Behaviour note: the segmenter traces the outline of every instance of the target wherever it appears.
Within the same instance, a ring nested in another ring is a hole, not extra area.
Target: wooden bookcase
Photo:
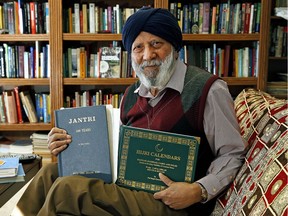
[[[277,5],[277,1],[273,1],[271,7],[269,20],[270,24],[269,43],[268,59],[267,82],[267,92],[276,97],[281,98],[287,99],[288,95],[288,87],[287,83],[288,79],[287,70],[287,29],[288,27],[287,20],[281,17],[275,15],[275,7],[287,6],[288,5]],[[272,32],[277,33],[276,29],[280,27],[284,29],[280,30],[282,37],[278,37],[276,35],[272,36]],[[285,32],[286,27],[286,38],[283,38],[284,34],[282,34],[282,30]],[[277,45],[280,50],[277,55],[276,53]],[[282,38],[282,41],[277,41],[281,38]],[[286,41],[286,45],[282,44]],[[286,46],[286,50],[284,50],[285,48]]]
[[[72,42],[91,41],[99,43],[105,41],[121,41],[121,34],[79,34],[63,33],[63,27],[62,18],[63,8],[67,7],[67,0],[48,0],[49,4],[50,20],[50,30],[49,34],[19,35],[0,35],[0,44],[6,41],[18,43],[22,42],[45,41],[50,44],[50,59],[51,77],[39,79],[12,79],[0,78],[0,87],[19,86],[37,86],[49,88],[51,100],[51,123],[36,123],[32,124],[28,123],[20,124],[0,124],[0,135],[6,135],[18,138],[24,135],[30,134],[35,131],[49,131],[54,125],[54,118],[53,111],[62,107],[65,95],[65,89],[70,86],[74,87],[85,86],[109,86],[112,88],[125,87],[135,82],[136,79],[130,78],[108,79],[98,78],[64,78],[63,73],[63,48],[66,43]],[[232,94],[236,95],[244,88],[249,87],[253,87],[258,89],[265,90],[267,81],[268,55],[269,31],[271,4],[271,0],[250,0],[250,2],[261,2],[261,18],[260,33],[256,34],[183,34],[184,43],[229,43],[233,42],[242,43],[248,43],[254,41],[259,41],[259,72],[258,77],[239,78],[231,77],[227,77],[223,78],[228,84]],[[95,2],[106,6],[118,4],[122,7],[140,7],[143,5],[151,5],[155,7],[169,8],[169,0],[113,0],[104,2],[95,0],[85,1],[79,0],[79,3]],[[224,1],[217,1],[205,0],[211,2],[211,4],[223,2]],[[194,2],[204,2],[204,0]],[[240,3],[245,1],[239,0]]]

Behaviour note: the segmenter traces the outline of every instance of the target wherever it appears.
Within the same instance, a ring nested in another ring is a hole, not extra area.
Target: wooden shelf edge
[[[209,41],[209,42],[213,41],[217,42],[218,41],[258,41],[260,38],[260,34],[256,33],[257,34],[183,34],[183,40],[186,41]]]
[[[23,85],[49,85],[50,83],[50,79],[48,78],[33,78],[29,79],[21,78],[0,78],[0,81],[2,86],[7,85],[18,85],[16,86]]]
[[[254,34],[183,34],[183,40],[186,41],[210,41],[208,42],[215,41],[258,41],[260,38],[260,34],[256,33]],[[102,40],[109,41],[121,41],[122,39],[122,34],[109,34],[111,33],[103,34],[94,34],[90,33],[86,34],[64,33],[63,34],[63,40],[70,41],[104,41]]]
[[[64,85],[123,85],[129,85],[134,83],[139,79],[135,78],[64,78]],[[257,85],[257,78],[255,77],[222,77],[223,80],[227,82],[228,85],[241,85],[246,86]]]
[[[135,78],[64,78],[64,85],[120,85],[122,86],[129,85],[134,83],[139,79]]]
[[[222,77],[223,80],[230,86],[236,86],[234,85],[243,86],[257,86],[257,78],[255,77]]]
[[[79,41],[77,40],[84,41],[104,41],[102,40],[109,41],[121,41],[122,39],[122,35],[120,34],[109,34],[111,33],[103,34],[98,33],[100,34],[89,33],[83,34],[67,33],[63,33],[63,40],[70,41]]]
[[[52,128],[52,124],[50,123],[30,123],[14,124],[4,123],[0,123],[0,131],[47,131],[51,129]]]
[[[4,42],[17,41],[29,41],[33,42],[38,41],[49,41],[50,36],[48,35],[50,34],[0,34],[0,41]]]

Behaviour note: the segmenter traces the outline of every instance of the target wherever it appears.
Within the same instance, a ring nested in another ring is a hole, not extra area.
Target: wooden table
[[[9,183],[0,184],[0,207],[1,207],[13,196],[28,182],[32,179],[41,167],[41,158],[38,158],[30,162],[23,163],[23,166],[25,174],[25,182],[21,182]]]

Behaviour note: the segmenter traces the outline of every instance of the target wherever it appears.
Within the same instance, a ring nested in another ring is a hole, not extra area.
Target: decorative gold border
[[[175,135],[171,134],[165,134],[152,131],[143,131],[141,128],[141,131],[136,128],[131,128],[123,127],[124,132],[123,143],[121,151],[119,169],[118,182],[129,187],[133,187],[133,188],[137,189],[147,190],[155,192],[167,188],[164,186],[141,182],[130,180],[125,179],[126,166],[127,162],[129,145],[131,137],[142,138],[150,140],[162,141],[164,142],[177,144],[182,145],[189,145],[189,150],[187,154],[188,159],[187,162],[185,176],[185,182],[193,182],[192,175],[194,171],[193,166],[195,158],[195,151],[197,147],[197,144],[200,144],[200,137],[190,137],[180,134]]]

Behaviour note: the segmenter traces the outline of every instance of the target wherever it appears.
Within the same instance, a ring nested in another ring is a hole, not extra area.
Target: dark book
[[[69,145],[67,149],[62,152],[58,156],[58,167],[60,176],[79,175],[94,178],[98,178],[102,179],[106,182],[112,182],[112,178],[110,156],[108,126],[106,111],[106,106],[90,106],[86,107],[70,108],[55,110],[55,123],[57,127],[65,129],[72,137],[72,141]]]
[[[162,173],[169,177],[171,180],[179,182],[193,182],[194,180],[195,169],[200,139],[199,137],[190,136],[153,130],[138,128],[122,125],[120,128],[119,138],[118,173],[117,184],[124,187],[136,190],[141,190],[154,193],[154,192],[162,190],[166,188],[166,186],[159,178],[158,174]]]

